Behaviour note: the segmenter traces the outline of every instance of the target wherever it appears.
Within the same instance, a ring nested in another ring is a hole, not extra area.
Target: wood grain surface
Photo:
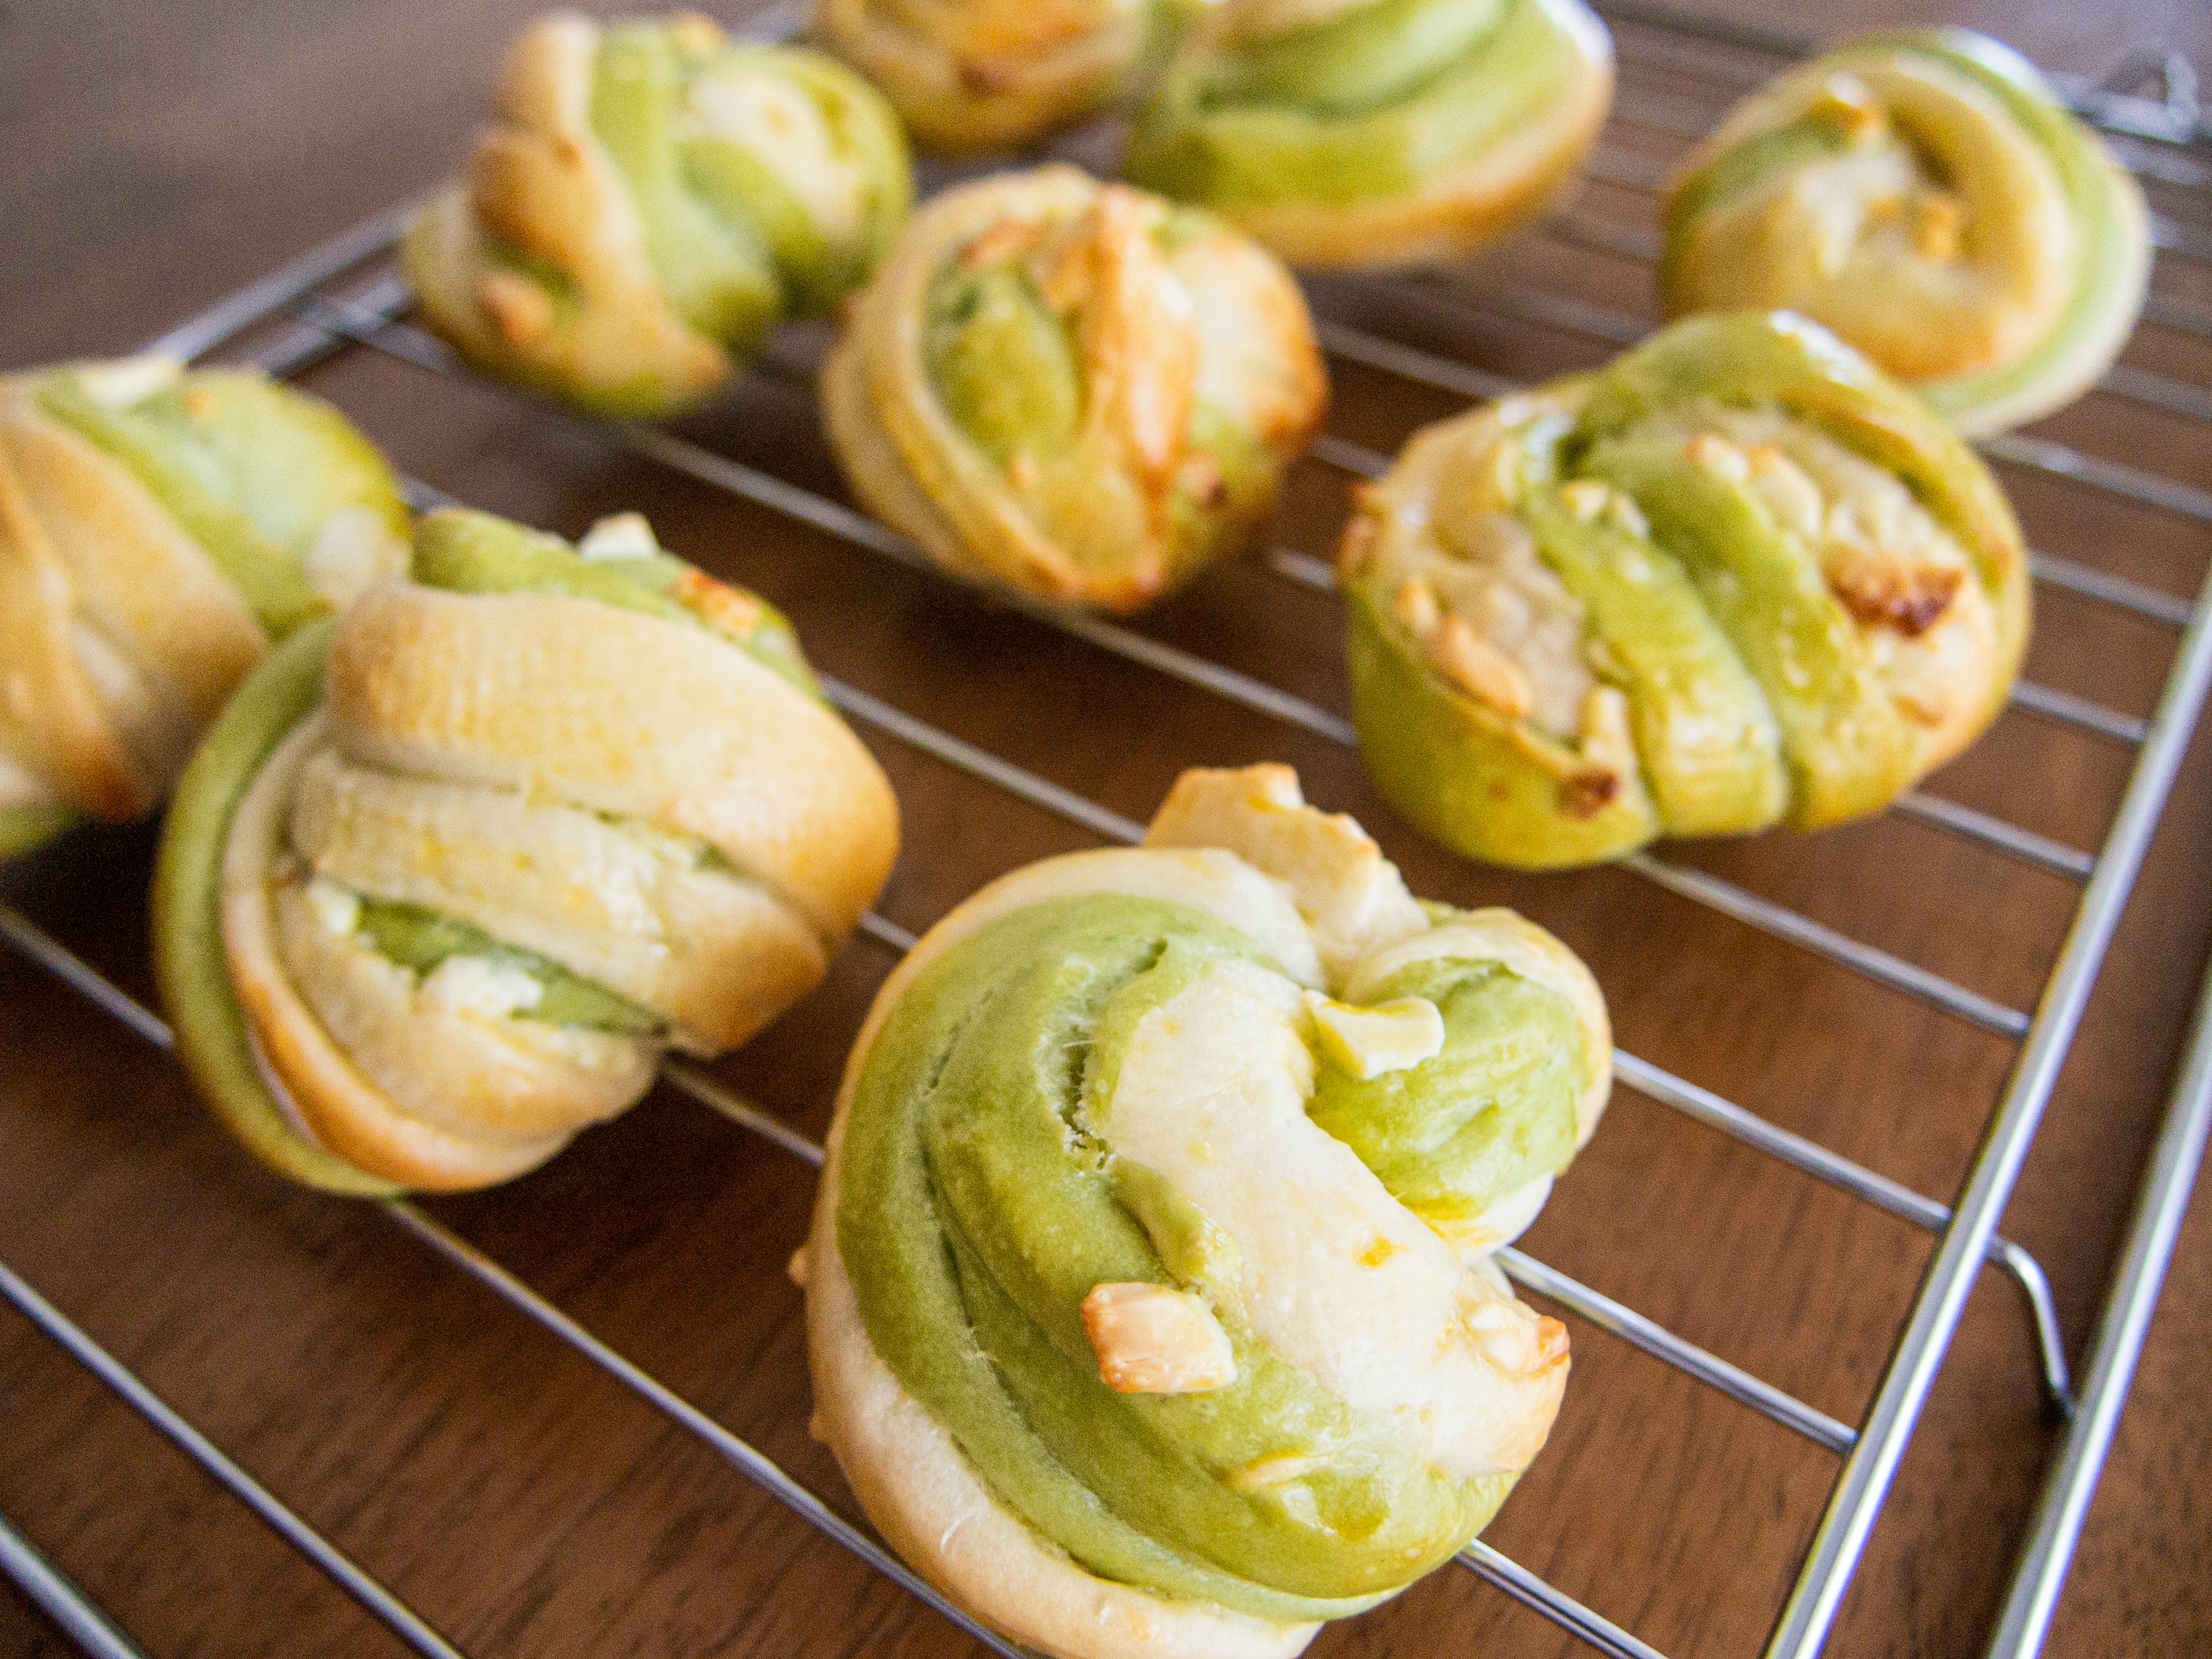
[[[721,1458],[365,1207],[291,1190],[232,1149],[166,1058],[11,953],[0,951],[0,1256],[470,1655],[951,1656],[972,1644],[758,1492]],[[1451,860],[1394,819],[1341,746],[1147,672],[833,539],[635,460],[574,421],[355,350],[309,375],[411,472],[473,502],[573,534],[603,512],[643,508],[672,548],[785,606],[823,669],[1139,820],[1185,764],[1293,761],[1316,801],[1360,815],[1425,894],[1521,907],[1583,952],[1606,986],[1624,1046],[1929,1194],[1956,1191],[2011,1062],[2014,1045],[1614,871],[1515,878]],[[458,156],[526,0],[373,0],[343,7],[46,0],[0,9],[0,366],[124,349],[364,215],[423,190]],[[853,1513],[830,1460],[810,1440],[799,1297],[783,1274],[811,1202],[811,1170],[665,1089],[530,1179],[434,1213],[668,1384]],[[1533,1253],[1848,1422],[1866,1409],[1930,1252],[1930,1238],[1626,1091],[1526,1243]],[[1487,1536],[1503,1550],[1678,1659],[1756,1655],[1787,1593],[1838,1466],[1832,1455],[1578,1322],[1573,1381],[1554,1439]],[[397,1654],[395,1639],[13,1311],[0,1311],[0,1509],[155,1655]],[[2047,1264],[2072,1348],[2086,1346],[2212,933],[2212,759],[2197,743],[2003,1228]],[[2017,1291],[1984,1275],[1846,1607],[1832,1650],[1847,1655],[1979,1653],[2052,1440]],[[2201,1379],[2212,1340],[2212,1203],[2190,1222],[2053,1637],[2053,1654],[2175,1656],[2212,1652],[2212,1450]],[[1832,833],[1675,848],[1678,856],[2021,1009],[2033,1006],[2079,886],[1895,815]],[[879,908],[918,929],[988,878],[1088,836],[872,732],[904,805],[908,852]],[[1336,602],[1249,566],[1214,573],[1140,626],[1336,710],[1346,705]],[[2017,711],[1930,788],[2086,848],[2105,833],[2130,751]],[[0,875],[0,893],[143,997],[147,831],[86,831]],[[2035,544],[2185,595],[2204,577],[2212,527],[2005,468]],[[859,940],[814,995],[718,1073],[767,1109],[818,1132],[844,1049],[890,957]],[[1588,1650],[1451,1567],[1384,1609],[1327,1633],[1321,1654],[1555,1656]],[[1321,296],[1331,313],[1516,376],[1596,361],[1596,342],[1505,318],[1466,294],[1337,283]],[[2154,36],[2212,64],[2212,16],[2188,0],[1979,2],[1952,9],[2058,67],[2094,72]],[[2150,708],[2175,632],[2041,586],[2031,677],[2136,715]],[[687,429],[715,448],[836,494],[804,383],[763,373]],[[2206,428],[2100,394],[2047,424],[2051,436],[2208,484]],[[1468,281],[1519,280],[1649,314],[1648,269],[1532,237]],[[1456,401],[1340,363],[1334,432],[1386,450]],[[1277,528],[1285,544],[1327,554],[1345,507],[1342,475],[1307,464]],[[2212,385],[2212,347],[2146,328],[2130,360]],[[1712,82],[1649,66],[1650,35],[1622,30],[1630,85],[1718,106]],[[69,1651],[27,1602],[0,1586],[0,1656]],[[1648,221],[1648,195],[1593,185],[1578,212]],[[1835,0],[1822,26],[1894,20],[1902,8]],[[2160,286],[2209,299],[2203,266],[2166,259]],[[2157,192],[2173,217],[2212,225],[2212,198]],[[1615,142],[1663,160],[1680,141],[1619,127]]]

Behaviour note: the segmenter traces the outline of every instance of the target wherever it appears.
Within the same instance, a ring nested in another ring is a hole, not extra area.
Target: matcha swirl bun
[[[2029,625],[2026,558],[2016,521],[1986,468],[1942,421],[1832,334],[1790,315],[1731,314],[1678,322],[1595,374],[1564,380],[1425,429],[1363,499],[1341,547],[1355,720],[1370,772],[1399,810],[1447,846],[1480,860],[1530,867],[1578,865],[1620,855],[1661,835],[1692,836],[1825,825],[1874,811],[1968,744],[1998,713],[2017,671]]]
[[[435,197],[404,240],[405,263],[429,323],[477,367],[605,414],[651,416],[696,403],[720,386],[777,320],[823,315],[868,274],[908,210],[912,189],[905,141],[896,118],[875,89],[834,60],[805,49],[731,41],[701,15],[601,25],[572,13],[553,13],[532,24],[510,47],[489,124],[481,131],[464,177]]]
[[[810,988],[886,878],[897,845],[896,804],[871,756],[823,702],[787,623],[762,602],[662,553],[635,514],[602,522],[577,547],[482,514],[447,510],[418,526],[410,578],[380,581],[339,618],[302,631],[270,656],[228,705],[181,781],[156,866],[155,964],[183,1060],[220,1117],[252,1152],[291,1177],[339,1192],[469,1188],[510,1179],[554,1156],[581,1127],[618,1114],[645,1093],[664,1048],[709,1055],[743,1042]]]
[[[185,370],[171,360],[146,357],[0,376],[0,859],[36,846],[81,817],[128,820],[150,810],[166,793],[205,726],[275,639],[349,599],[380,573],[404,567],[407,522],[394,476],[372,446],[331,407],[246,369]]]
[[[955,571],[1069,603],[1128,612],[1158,599],[1211,559],[1246,550],[1273,509],[1283,471],[1303,450],[1324,412],[1328,389],[1310,315],[1296,283],[1272,256],[1218,220],[1061,165],[988,178],[938,195],[914,217],[878,275],[851,307],[846,331],[824,363],[821,390],[830,434],[851,487],[870,509]]]
[[[2150,259],[2146,209],[2139,187],[2022,57],[1994,40],[1960,29],[1883,33],[1847,44],[1784,75],[1742,101],[1682,165],[1667,190],[1659,289],[1667,313],[1784,307],[1827,325],[1925,398],[1960,431],[1978,436],[2033,421],[2072,400],[2110,367],[2131,330],[2145,295]]]
[[[1098,112],[1116,100],[1136,71],[1157,29],[1165,27],[1170,0],[819,0],[812,31],[824,46],[854,65],[886,93],[921,146],[937,152],[965,153],[1012,147]]]
[[[803,1267],[817,1423],[877,1526],[909,1562],[971,1613],[1018,1641],[1064,1659],[1294,1655],[1319,1626],[1386,1599],[1465,1547],[1546,1441],[1569,1369],[1565,1328],[1517,1302],[1485,1255],[1523,1228],[1600,1117],[1611,1081],[1606,1008],[1586,969],[1556,939],[1509,912],[1421,905],[1358,823],[1307,807],[1287,767],[1184,773],[1138,848],[1079,853],[1034,864],[986,887],[932,928],[882,988],[848,1062]]]
[[[1223,0],[1190,29],[1137,120],[1123,170],[1136,183],[1227,216],[1295,264],[1364,268],[1447,259],[1492,242],[1540,210],[1594,144],[1611,102],[1613,61],[1606,29],[1579,0]]]

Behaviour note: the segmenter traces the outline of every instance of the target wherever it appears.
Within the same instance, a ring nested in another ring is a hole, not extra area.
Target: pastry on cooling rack
[[[351,597],[377,574],[406,562],[406,516],[392,473],[369,443],[327,404],[246,369],[185,370],[172,360],[143,357],[32,371],[0,378],[0,859],[41,843],[80,817],[127,820],[149,810],[167,791],[204,726],[276,638]]]
[[[1125,90],[1152,41],[1170,26],[1176,0],[818,0],[811,30],[823,46],[858,68],[886,93],[921,146],[939,152],[969,153],[1016,146],[1104,109]]]
[[[1569,1369],[1565,1329],[1517,1302],[1486,1255],[1526,1225],[1602,1111],[1611,1078],[1606,1008],[1586,969],[1554,938],[1510,913],[1421,904],[1357,823],[1306,806],[1287,767],[1184,773],[1138,848],[1079,853],[1029,866],[984,888],[932,928],[882,988],[848,1062],[803,1267],[817,1423],[873,1521],[915,1567],[986,1624],[1061,1659],[1294,1655],[1322,1622],[1370,1607],[1455,1554],[1491,1517],[1548,1435]]]
[[[1284,469],[1302,452],[1324,412],[1328,388],[1309,313],[1296,284],[1273,256],[1217,219],[1060,165],[982,179],[942,193],[915,215],[874,279],[850,307],[846,331],[823,367],[822,393],[828,428],[847,477],[865,504],[950,568],[1060,601],[1127,612],[1156,600],[1209,560],[1246,550],[1273,510]]]
[[[155,963],[182,1056],[217,1113],[248,1148],[284,1174],[334,1191],[474,1188],[525,1173],[644,1094],[664,1049],[710,1055],[744,1041],[808,990],[884,881],[897,847],[896,807],[884,775],[823,701],[787,622],[759,600],[660,552],[635,514],[605,521],[576,547],[485,514],[447,510],[418,526],[410,576],[380,581],[337,620],[303,630],[274,653],[228,704],[179,783],[156,868]]]
[[[645,416],[678,410],[712,393],[779,319],[823,314],[867,276],[907,211],[912,189],[905,141],[896,116],[873,88],[832,58],[803,49],[730,40],[703,16],[600,24],[559,12],[534,22],[511,46],[490,122],[480,133],[464,177],[435,196],[405,239],[405,263],[429,323],[477,367],[602,413]]]
[[[2023,58],[1993,40],[1960,29],[1881,33],[1848,44],[1786,74],[1744,100],[1685,162],[1668,187],[1660,292],[1668,313],[1784,307],[1820,321],[1918,392],[1960,430],[1976,436],[2031,422],[2072,400],[2112,363],[2142,305],[2149,261],[2146,211],[2140,189]]]
[[[1492,241],[1538,212],[1593,145],[1609,106],[1613,82],[1611,45],[1602,24],[1577,0],[1222,0],[1186,36],[1137,121],[1124,168],[1133,180],[1231,217],[1296,264],[1328,267],[1386,266],[1452,258]]]
[[[1821,826],[1874,811],[1973,740],[2002,708],[2024,648],[2029,618],[2024,549],[2011,509],[1980,460],[1919,402],[1819,326],[1785,314],[1736,313],[1677,322],[1597,373],[1564,380],[1425,428],[1362,498],[1340,550],[1339,580],[1348,598],[1353,709],[1366,764],[1385,794],[1419,826],[1460,853],[1529,868],[1578,865],[1620,855],[1654,838]]]

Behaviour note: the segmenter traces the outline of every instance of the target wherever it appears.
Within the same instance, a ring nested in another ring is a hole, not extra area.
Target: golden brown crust
[[[415,775],[538,792],[550,799],[623,816],[704,841],[802,910],[825,939],[842,939],[881,887],[897,852],[897,810],[888,783],[863,745],[828,708],[708,630],[556,594],[460,595],[392,581],[364,594],[333,645],[326,679],[326,702],[343,748],[359,761]]]

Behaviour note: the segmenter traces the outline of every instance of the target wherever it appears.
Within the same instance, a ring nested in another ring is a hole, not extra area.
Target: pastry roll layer
[[[2028,623],[2025,557],[2016,523],[1985,467],[1937,419],[1833,337],[1799,319],[1741,314],[1679,323],[1602,370],[1468,413],[1419,433],[1346,529],[1339,577],[1351,603],[1354,710],[1368,766],[1395,804],[1447,846],[1490,861],[1528,866],[1575,865],[1620,855],[1656,836],[1741,833],[1781,823],[1812,828],[1875,811],[1963,748],[1995,717],[2017,672]]]
[[[381,582],[342,618],[286,647],[235,698],[191,768],[165,838],[157,884],[157,964],[188,1063],[225,1121],[279,1170],[340,1191],[478,1187],[527,1171],[642,1095],[665,1048],[711,1055],[746,1039],[820,980],[831,954],[885,879],[896,847],[896,803],[866,751],[820,701],[786,623],[761,602],[659,552],[640,520],[609,521],[576,549],[482,514],[441,512],[419,528],[411,579]]]
[[[1142,848],[1073,854],[1024,868],[984,889],[930,930],[880,992],[848,1063],[805,1264],[818,1425],[879,1527],[922,1572],[1013,1638],[1070,1659],[1296,1653],[1322,1621],[1361,1611],[1450,1556],[1486,1522],[1547,1437],[1568,1368],[1564,1330],[1517,1303],[1479,1255],[1504,1238],[1476,1218],[1532,1215],[1610,1085],[1604,1007],[1582,965],[1550,937],[1504,915],[1423,908],[1355,823],[1305,807],[1287,768],[1184,775]]]
[[[604,413],[653,416],[694,404],[720,386],[780,319],[822,315],[869,273],[912,198],[908,156],[897,119],[872,88],[830,59],[806,50],[731,41],[702,16],[599,25],[576,14],[555,13],[532,25],[510,48],[490,123],[480,134],[464,176],[434,198],[405,240],[406,264],[432,325],[477,367]]]
[[[1323,414],[1327,386],[1309,315],[1294,283],[1266,252],[1212,218],[1058,166],[988,179],[944,192],[918,214],[852,313],[822,373],[825,418],[846,475],[866,505],[951,568],[1048,598],[1125,612],[1156,600],[1210,559],[1244,550],[1272,512],[1284,469],[1302,450]]]
[[[1455,258],[1494,240],[1534,216],[1559,191],[1595,141],[1611,103],[1613,58],[1606,29],[1578,0],[1224,0],[1193,27],[1139,117],[1125,167],[1133,181],[1224,214],[1296,264],[1325,267],[1395,266]]]
[[[374,450],[330,407],[249,371],[185,371],[167,360],[140,359],[32,372],[0,380],[0,672],[9,690],[0,703],[0,856],[33,846],[79,816],[123,820],[149,811],[167,792],[201,732],[271,641],[405,562],[405,518],[391,472]]]
[[[2132,327],[2147,286],[2150,251],[2142,191],[2024,59],[1998,43],[1960,29],[1896,32],[1846,43],[1749,96],[1685,162],[1668,188],[1660,289],[1668,313],[1784,307],[1824,324],[1921,394],[1960,430],[1975,436],[2026,423],[2070,401],[2108,368]]]

